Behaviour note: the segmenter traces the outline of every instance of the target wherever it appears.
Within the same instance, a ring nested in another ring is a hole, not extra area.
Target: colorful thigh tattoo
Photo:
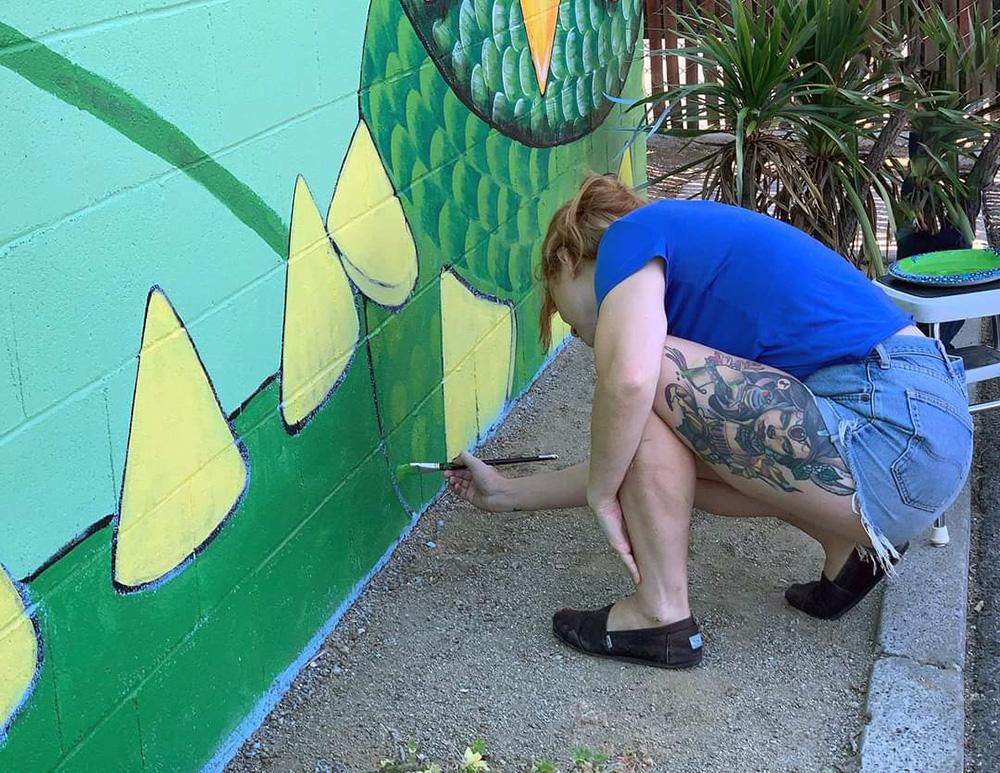
[[[837,495],[851,495],[854,491],[853,479],[830,437],[813,397],[806,387],[794,378],[753,362],[718,353],[710,355],[700,367],[689,367],[682,351],[665,346],[665,356],[678,366],[677,383],[670,383],[665,390],[666,405],[681,419],[677,430],[706,462],[727,467],[733,474],[749,479],[758,479],[785,492],[802,491],[791,482],[809,480],[822,489]]]

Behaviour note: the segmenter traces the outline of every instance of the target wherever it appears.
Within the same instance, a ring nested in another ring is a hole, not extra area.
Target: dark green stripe
[[[189,136],[125,90],[97,74],[81,67],[0,21],[0,64],[28,80],[36,86],[69,104],[88,112],[135,143],[158,156],[200,184],[240,220],[255,232],[282,258],[287,256],[288,228],[280,216],[263,201],[261,197],[198,147]]]

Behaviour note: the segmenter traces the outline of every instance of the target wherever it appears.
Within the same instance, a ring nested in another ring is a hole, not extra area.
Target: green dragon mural
[[[8,106],[3,156],[13,192],[0,221],[0,770],[183,769],[221,764],[279,695],[300,664],[440,488],[440,479],[395,476],[401,462],[445,457],[484,438],[545,362],[537,343],[538,292],[531,269],[547,219],[589,169],[618,171],[630,180],[646,173],[640,157],[617,157],[631,118],[605,96],[639,93],[641,68],[634,61],[641,20],[639,0],[376,0],[336,9],[299,0],[278,4],[241,0],[182,8],[151,0],[122,10],[94,0],[44,11],[30,3],[0,12],[0,90]]]

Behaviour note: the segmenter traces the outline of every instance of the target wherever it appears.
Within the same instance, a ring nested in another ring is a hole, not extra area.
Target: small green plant
[[[618,758],[621,765],[620,769],[625,773],[637,773],[649,769],[654,763],[653,759],[636,750],[630,750],[625,752]]]
[[[420,749],[419,748],[419,744],[414,740],[408,740],[403,743],[402,747],[403,761],[411,764],[417,762]]]
[[[463,755],[458,761],[445,767],[428,759],[415,741],[407,741],[401,745],[398,754],[398,760],[382,759],[379,768],[380,773],[490,773],[491,769],[487,761],[490,756],[484,739],[478,739],[465,747]],[[573,750],[571,757],[573,771],[580,773],[641,773],[653,766],[653,760],[636,751],[610,754],[604,751],[597,751],[587,746],[579,746]],[[525,773],[562,773],[554,761],[548,758],[533,760]]]
[[[485,755],[485,744],[478,740],[473,746],[477,746],[482,751],[476,751],[470,746],[466,747],[463,758],[460,764],[460,770],[464,773],[484,773],[490,769],[484,759]]]
[[[573,751],[572,755],[573,769],[588,773],[597,773],[604,769],[604,764],[608,761],[609,757],[606,753],[595,751],[586,746],[580,746]]]
[[[419,744],[414,740],[407,740],[400,745],[397,760],[387,759],[381,759],[378,769],[383,773],[442,773],[440,766],[427,760],[426,756],[421,752]]]

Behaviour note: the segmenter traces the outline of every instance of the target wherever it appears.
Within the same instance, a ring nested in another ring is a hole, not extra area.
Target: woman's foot
[[[607,622],[608,631],[648,629],[661,627],[690,617],[691,613],[686,600],[686,594],[679,595],[679,600],[673,603],[664,601],[655,605],[655,612],[650,609],[654,606],[641,598],[638,592],[618,600],[612,605]]]
[[[855,550],[847,559],[833,580],[829,579],[824,571],[818,581],[791,585],[785,592],[786,601],[792,606],[811,616],[829,620],[838,619],[859,603],[885,577],[885,570],[869,557],[861,557]],[[896,549],[901,557],[909,545],[905,543]]]
[[[698,665],[702,659],[702,644],[699,626],[692,616],[664,625],[631,629],[608,630],[608,619],[612,609],[611,605],[599,610],[584,610],[562,609],[553,615],[553,631],[557,638],[574,648],[587,654],[662,668],[681,669]]]

